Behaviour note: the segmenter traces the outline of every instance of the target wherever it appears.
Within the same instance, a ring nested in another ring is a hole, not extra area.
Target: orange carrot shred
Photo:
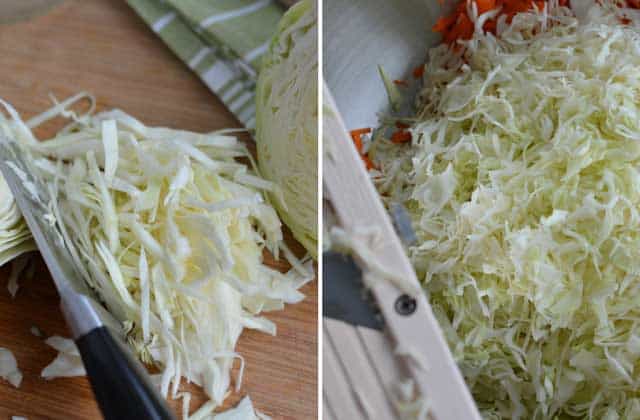
[[[358,129],[350,131],[350,134],[353,141],[359,153],[363,152],[362,151],[363,145],[361,136],[365,134],[371,133],[372,129],[370,128],[361,128],[363,129]]]
[[[375,166],[368,156],[363,153],[363,148],[362,135],[371,133],[373,129],[369,128],[361,128],[363,129],[358,129],[350,131],[350,135],[359,154],[365,165],[368,171],[369,170],[376,167]]]
[[[405,80],[394,80],[393,83],[400,86],[408,87],[409,85],[409,83]]]
[[[435,25],[431,28],[435,32],[443,33],[446,31],[455,23],[457,16],[453,15],[449,15],[451,16],[447,16],[441,17],[437,20]]]
[[[377,168],[376,167],[369,157],[366,155],[361,155],[362,159],[364,162],[367,170],[369,170],[375,168]]]
[[[361,134],[353,133],[352,131],[351,136],[352,140],[355,146],[358,153],[362,153],[363,145],[361,137]]]
[[[392,143],[405,143],[411,141],[412,137],[411,133],[410,132],[403,129],[400,129],[392,134],[391,139]]]
[[[459,34],[459,38],[465,39],[469,39],[473,36],[474,30],[474,24],[466,14],[460,16],[458,20],[457,27]]]
[[[453,45],[455,49],[461,47],[455,43],[461,39],[470,39],[473,35],[475,28],[467,13],[467,4],[468,0],[460,0],[454,12],[438,19],[432,30],[443,35],[443,43]],[[476,5],[479,15],[501,7],[500,15],[507,16],[507,22],[510,23],[516,14],[536,8],[540,10],[545,7],[547,0],[473,0]],[[483,29],[488,32],[496,34],[497,26],[497,22],[499,15],[484,23]],[[622,3],[628,7],[640,9],[640,0],[626,0]],[[569,0],[559,0],[559,5],[564,7],[569,6]]]
[[[494,17],[494,19],[487,20],[483,26],[483,29],[488,32],[493,33],[495,33],[497,29],[497,21]]]
[[[351,136],[356,135],[360,136],[364,134],[368,134],[372,132],[372,129],[370,128],[363,128],[361,129],[357,129],[350,131]]]
[[[424,65],[422,65],[417,67],[413,70],[413,74],[414,78],[418,79],[423,77],[425,70],[425,69]]]
[[[494,9],[496,6],[496,1],[494,0],[476,0],[477,9],[479,14],[482,14]]]

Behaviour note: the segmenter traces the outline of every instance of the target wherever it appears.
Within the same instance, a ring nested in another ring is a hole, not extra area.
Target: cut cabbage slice
[[[574,17],[572,11],[549,0],[544,10],[517,14],[511,22],[499,20],[496,35],[479,33],[454,48],[443,45],[430,50],[410,144],[400,146],[385,141],[376,146],[373,158],[382,172],[375,180],[386,203],[401,202],[408,208],[419,242],[407,249],[450,345],[485,418],[639,418],[638,369],[640,361],[640,119],[640,37],[636,20],[624,26],[609,6]]]
[[[214,408],[222,404],[231,383],[230,370],[238,355],[233,351],[242,330],[249,327],[275,335],[275,324],[260,315],[264,311],[282,308],[285,303],[297,303],[305,297],[297,290],[314,277],[312,268],[295,259],[284,244],[280,222],[275,210],[263,199],[265,191],[273,191],[278,187],[258,177],[253,169],[235,160],[239,156],[251,161],[247,148],[227,132],[201,134],[165,128],[148,127],[119,110],[94,115],[74,115],[67,108],[89,95],[80,94],[31,120],[30,126],[60,115],[72,117],[74,122],[49,141],[37,143],[27,126],[9,105],[4,104],[12,119],[0,119],[0,129],[23,145],[31,157],[35,174],[47,186],[50,197],[50,222],[56,224],[86,282],[93,288],[112,314],[121,321],[127,340],[143,361],[160,367],[159,385],[163,395],[177,396],[182,378],[201,386],[211,399],[209,405]],[[69,376],[81,373],[75,345],[59,338],[50,338],[47,343],[61,351],[55,361],[42,372],[44,377]],[[265,250],[276,257],[281,250],[296,269],[284,274],[263,264]]]

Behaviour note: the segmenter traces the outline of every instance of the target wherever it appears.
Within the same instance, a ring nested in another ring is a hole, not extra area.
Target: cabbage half
[[[410,212],[419,242],[408,251],[454,354],[486,418],[525,419],[577,418],[640,419],[640,134],[640,37],[637,23],[624,26],[610,10],[596,6],[576,20],[571,11],[550,0],[543,11],[517,15],[510,24],[501,19],[496,37],[479,33],[459,47],[438,46],[430,51],[419,106],[411,131],[414,139],[410,145],[377,144],[374,158],[382,171],[375,180],[386,202],[403,202]]]
[[[317,9],[314,1],[303,0],[291,8],[285,15],[280,23],[262,67],[257,88],[257,143],[259,164],[262,175],[280,187],[282,196],[272,194],[272,199],[282,219],[313,257],[317,257],[317,221],[318,209],[317,168],[318,164],[317,147],[318,96],[317,87],[318,60],[317,55]]]

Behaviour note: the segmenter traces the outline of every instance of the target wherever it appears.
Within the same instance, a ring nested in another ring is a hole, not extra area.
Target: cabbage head
[[[278,29],[263,63],[257,89],[257,141],[259,165],[262,176],[280,186],[281,195],[273,194],[272,198],[281,218],[292,231],[296,239],[315,257],[317,253],[317,119],[318,115],[317,96],[317,10],[313,1],[305,0],[298,3],[287,12],[279,24]]]

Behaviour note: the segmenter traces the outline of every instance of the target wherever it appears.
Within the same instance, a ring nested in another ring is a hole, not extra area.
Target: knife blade
[[[27,224],[50,272],[60,296],[62,312],[71,331],[83,361],[97,401],[105,419],[140,419],[169,420],[174,418],[162,397],[155,391],[144,369],[119,338],[118,323],[98,302],[79,273],[72,256],[48,209],[51,197],[44,183],[34,176],[35,171],[23,146],[11,139],[0,137],[0,171],[4,177]]]
[[[36,178],[32,174],[32,169],[26,159],[20,145],[14,141],[5,138],[0,141],[0,169],[32,234],[40,252],[50,272],[60,296],[65,311],[65,317],[69,317],[69,325],[72,330],[72,334],[76,337],[104,324],[117,325],[116,321],[107,312],[99,313],[97,307],[100,306],[73,264],[71,255],[64,244],[62,235],[55,226],[50,224],[46,221],[51,219],[47,204],[49,200],[46,191],[46,187]]]
[[[360,269],[355,263],[352,258],[335,252],[326,252],[323,256],[323,309],[323,316],[343,321],[355,326],[359,326],[379,330],[383,329],[383,320],[372,298],[366,290],[362,282],[362,273]]]

